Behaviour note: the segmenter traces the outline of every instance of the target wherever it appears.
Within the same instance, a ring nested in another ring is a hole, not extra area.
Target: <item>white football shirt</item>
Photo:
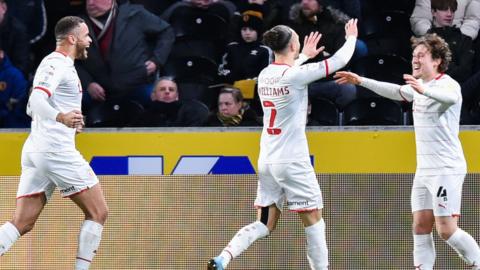
[[[291,66],[284,64],[273,63],[262,70],[258,78],[258,92],[264,113],[263,120],[264,124],[261,137],[260,148],[259,162],[266,163],[284,163],[298,161],[309,161],[309,155],[308,144],[305,132],[308,102],[308,84],[319,79],[324,77],[346,65],[353,53],[355,46],[356,38],[351,36],[347,40],[341,49],[330,58],[323,61],[309,64]],[[307,60],[305,56],[301,55],[299,64]]]
[[[74,61],[69,57],[59,52],[53,52],[42,60],[36,72],[33,83],[33,91],[43,91],[49,96],[48,101],[51,106],[60,112],[65,113],[69,112],[75,109],[81,111],[82,90],[80,81],[74,66]],[[58,152],[75,151],[75,129],[67,127],[63,124],[51,119],[44,119],[37,114],[33,113],[32,117],[31,132],[24,146],[24,152]]]
[[[424,95],[417,93],[410,85],[405,85],[400,88],[400,94],[408,101],[413,101],[413,113],[416,144],[417,166],[417,175],[434,175],[457,174],[466,173],[466,163],[463,151],[459,137],[459,125],[462,102],[461,86],[447,74],[441,74],[432,81],[422,84],[426,91]],[[452,104],[446,104],[438,101],[429,95],[448,95],[453,96],[456,102]]]

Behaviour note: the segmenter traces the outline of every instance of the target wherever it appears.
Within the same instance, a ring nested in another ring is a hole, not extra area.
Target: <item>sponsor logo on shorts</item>
[[[309,202],[305,200],[306,201],[287,201],[287,206],[308,206],[309,204]]]
[[[72,192],[76,190],[74,186],[70,186],[70,187],[60,190],[61,193],[67,193]]]
[[[443,198],[443,201],[447,201],[448,200],[447,197],[447,192],[446,188],[445,188],[442,186],[440,186],[437,192],[437,197],[439,198]]]

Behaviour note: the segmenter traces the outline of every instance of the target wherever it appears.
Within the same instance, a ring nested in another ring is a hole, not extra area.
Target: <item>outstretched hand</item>
[[[303,49],[302,50],[302,54],[306,55],[309,59],[316,57],[319,53],[323,51],[325,47],[323,46],[317,49],[317,46],[319,41],[322,35],[318,32],[312,32],[307,36],[305,36]]]
[[[358,74],[351,72],[343,71],[339,71],[335,73],[334,78],[335,78],[335,82],[339,84],[352,84],[359,85],[361,82],[361,78]]]
[[[350,19],[345,25],[345,29],[346,37],[351,36],[358,37],[357,19]]]
[[[421,94],[424,94],[425,90],[420,82],[413,76],[409,74],[404,74],[403,77],[406,83],[410,85],[415,91]]]

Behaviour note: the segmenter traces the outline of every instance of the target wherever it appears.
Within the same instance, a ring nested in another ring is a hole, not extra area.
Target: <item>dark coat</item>
[[[6,55],[0,63],[0,126],[13,128],[16,127],[28,127],[29,120],[25,113],[25,108],[27,88],[27,82],[20,70],[13,66]]]
[[[325,7],[321,13],[317,14],[317,21],[315,22],[309,21],[302,13],[300,4],[296,4],[291,7],[290,16],[291,20],[289,24],[292,29],[299,35],[299,39],[303,46],[304,37],[313,32],[317,31],[322,34],[318,47],[325,46],[324,52],[333,55],[336,51],[342,47],[345,42],[345,33],[344,26],[349,17],[345,14],[338,10],[332,9],[334,8]],[[319,61],[328,58],[320,54],[318,56],[310,61]]]
[[[188,127],[203,126],[207,120],[209,111],[205,104],[195,100],[181,100],[169,103],[158,102],[153,102],[139,118],[135,126],[142,127]]]
[[[228,45],[225,54],[222,59],[222,63],[219,67],[219,72],[220,80],[232,84],[234,82],[239,80],[256,78],[262,69],[269,65],[273,58],[272,52],[268,47],[263,45],[259,41],[248,43],[241,41],[243,42],[233,42]]]
[[[82,61],[78,61],[76,65],[84,89],[86,89],[91,82],[96,82],[106,89],[107,95],[107,99],[121,97],[127,95],[129,91],[133,90],[152,81],[154,77],[146,75],[148,74],[144,63],[148,60],[154,61],[159,69],[165,64],[175,38],[173,30],[168,23],[148,11],[140,5],[134,5],[127,2],[118,7],[118,13],[115,21],[112,40],[108,54],[104,60],[100,53],[98,41],[94,34],[93,23],[89,18],[85,17],[93,41],[88,51],[89,55],[87,59]]]
[[[446,73],[459,82],[463,82],[471,76],[474,62],[475,53],[473,49],[473,42],[471,38],[461,33],[460,29],[456,27],[437,27],[429,30],[430,33],[435,33],[441,37],[447,42],[452,53],[452,60],[449,65]]]
[[[262,124],[258,119],[256,114],[253,110],[249,108],[249,109],[245,110],[242,120],[239,125],[236,126],[238,127],[259,126],[263,125]],[[222,122],[218,119],[216,112],[215,112],[210,115],[208,119],[207,126],[218,127],[222,127],[224,126]]]
[[[0,46],[10,58],[10,59],[14,66],[21,70],[25,75],[29,73],[30,63],[29,59],[30,55],[30,46],[28,33],[26,28],[23,23],[14,17],[9,15],[8,10],[3,21],[0,25]]]

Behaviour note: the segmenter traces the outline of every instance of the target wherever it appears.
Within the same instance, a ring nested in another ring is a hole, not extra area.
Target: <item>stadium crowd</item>
[[[263,32],[278,24],[288,25],[302,37],[312,31],[319,31],[322,35],[319,46],[325,46],[324,51],[311,61],[321,61],[333,55],[345,41],[344,23],[351,18],[358,18],[360,33],[352,60],[344,69],[379,80],[403,84],[403,74],[412,74],[410,37],[436,33],[447,41],[452,52],[452,60],[446,72],[461,84],[463,99],[461,124],[469,125],[480,124],[480,41],[478,37],[480,26],[480,0],[204,0],[129,0],[66,0],[58,1],[28,0],[22,1],[0,0],[0,128],[29,128],[30,120],[25,112],[32,80],[40,60],[54,49],[53,25],[65,15],[78,15],[86,20],[93,41],[88,51],[88,58],[74,62],[82,83],[83,95],[82,112],[85,116],[87,127],[240,126],[260,126],[263,114],[256,89],[256,80],[260,71],[275,60],[272,51],[261,42]],[[309,85],[310,110],[308,125],[411,125],[411,104],[387,100],[359,86],[337,84],[330,75]]]

